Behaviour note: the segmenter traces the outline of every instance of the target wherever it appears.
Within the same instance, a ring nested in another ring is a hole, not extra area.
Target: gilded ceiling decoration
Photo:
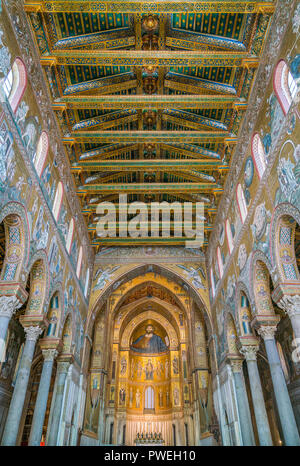
[[[96,228],[96,206],[103,201],[118,202],[120,193],[128,193],[128,201],[189,202],[203,201],[205,205],[205,246],[208,240],[235,148],[259,62],[265,36],[274,8],[273,2],[243,1],[199,1],[153,2],[136,0],[131,2],[57,1],[26,1],[25,8],[40,54],[40,58],[52,98],[52,104],[61,129],[61,137],[67,151],[78,194],[91,238],[91,242],[97,252],[108,245],[143,244],[179,245],[184,243],[184,238],[150,238],[145,239],[119,238],[98,238]]]

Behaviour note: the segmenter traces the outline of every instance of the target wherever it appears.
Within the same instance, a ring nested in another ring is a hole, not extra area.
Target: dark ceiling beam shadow
[[[101,157],[101,159],[120,155],[131,151],[138,150],[138,144],[125,143],[121,144],[122,143],[117,143],[115,144],[108,144],[102,147],[96,148],[85,152],[80,155],[79,160],[92,159],[90,158],[97,157]]]
[[[232,86],[228,84],[217,82],[202,78],[187,75],[170,71],[166,73],[164,86],[176,90],[183,90],[184,88],[179,88],[175,86],[175,83],[178,83],[184,86],[188,86],[186,88],[190,93],[190,85],[195,92],[199,91],[199,88],[207,89],[207,90],[225,94],[236,95],[236,89]]]
[[[106,193],[111,193],[115,191],[126,194],[143,193],[168,193],[173,194],[178,192],[181,193],[198,193],[219,192],[223,192],[223,187],[216,183],[184,183],[173,182],[168,183],[129,183],[107,184],[95,184],[79,186],[77,188],[77,195],[95,193],[103,194]]]
[[[132,28],[128,27],[122,27],[120,28],[112,29],[93,33],[74,36],[70,36],[63,38],[59,40],[53,45],[53,49],[57,50],[60,49],[67,49],[81,47],[85,47],[96,44],[100,48],[108,48],[125,47],[126,39],[134,42],[129,45],[135,45],[135,39]],[[118,43],[118,39],[121,45],[115,45]],[[125,43],[122,46],[122,40]]]
[[[138,112],[133,109],[127,109],[129,110],[116,111],[103,115],[96,116],[85,120],[82,120],[74,125],[73,124],[72,131],[74,131],[98,127],[101,126],[102,129],[104,129],[124,124],[137,120],[138,116]]]
[[[210,34],[184,30],[170,26],[168,31],[166,33],[166,45],[172,47],[176,47],[181,49],[194,50],[204,45],[220,48],[227,50],[242,51],[246,51],[245,45],[241,42],[235,39],[229,38],[227,37]]]
[[[108,76],[99,78],[92,80],[82,82],[71,85],[65,88],[62,95],[69,95],[89,91],[97,90],[98,92],[105,93],[118,92],[116,91],[133,88],[137,86],[137,82],[135,78],[135,74],[132,72],[126,72],[116,75]]]
[[[179,121],[172,120],[174,123],[181,124],[189,127],[196,128],[203,126],[218,130],[227,131],[228,127],[221,121],[205,117],[201,115],[198,115],[194,113],[180,110],[172,109],[166,109],[162,111],[163,117],[168,121],[166,117],[170,117],[174,118]]]

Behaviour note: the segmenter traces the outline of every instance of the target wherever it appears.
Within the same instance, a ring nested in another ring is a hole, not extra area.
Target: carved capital
[[[65,361],[61,361],[57,360],[57,372],[62,373],[67,373],[71,364],[70,363],[70,362]]]
[[[277,329],[276,325],[268,326],[261,326],[261,327],[257,329],[257,333],[265,340],[273,340]]]
[[[43,329],[38,326],[30,326],[24,328],[24,331],[26,335],[26,340],[29,341],[37,341],[38,337],[42,334],[43,330]]]
[[[242,372],[243,359],[231,359],[230,361],[230,365],[233,373],[238,373]]]
[[[10,319],[17,309],[19,309],[22,305],[22,304],[16,296],[0,296],[0,317],[6,317]]]
[[[289,318],[295,317],[296,315],[300,316],[300,295],[284,295],[278,303],[278,306],[285,311]]]
[[[244,355],[247,362],[250,361],[256,361],[258,349],[259,349],[259,346],[250,345],[248,346],[242,346],[240,350],[240,352]]]
[[[44,361],[52,361],[57,357],[58,353],[59,352],[55,349],[42,349],[42,353],[44,358]]]

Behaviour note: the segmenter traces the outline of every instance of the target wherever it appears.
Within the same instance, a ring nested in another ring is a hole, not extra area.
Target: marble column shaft
[[[48,399],[53,366],[54,358],[58,355],[57,350],[53,349],[43,349],[42,351],[44,359],[43,367],[36,401],[33,418],[31,430],[29,440],[29,446],[39,446],[41,441],[44,422]]]
[[[250,412],[249,404],[245,386],[242,368],[242,361],[238,360],[232,360],[231,364],[235,386],[240,423],[243,445],[246,446],[251,446],[255,445],[255,441],[252,423]]]
[[[4,430],[2,441],[2,445],[11,446],[16,445],[17,438],[24,405],[24,402],[27,390],[31,367],[34,352],[37,339],[42,332],[42,329],[38,326],[25,327],[26,340],[15,385],[14,391],[12,397]]]
[[[300,445],[299,435],[294,414],[289,395],[278,352],[274,336],[276,330],[276,326],[262,326],[258,331],[264,340],[266,350],[272,379],[274,392],[280,421],[285,443],[288,446],[293,446]]]
[[[52,400],[53,408],[53,413],[47,445],[53,446],[57,445],[57,439],[58,435],[60,418],[61,414],[65,384],[66,379],[69,367],[71,362],[59,361],[57,363],[56,384],[55,382],[56,387],[56,391],[55,395]]]
[[[292,295],[294,296],[285,295],[278,303],[279,307],[283,309],[286,313],[289,316],[294,333],[295,337],[300,339],[300,295]]]
[[[273,444],[265,404],[259,373],[257,365],[256,354],[258,350],[258,346],[245,346],[241,348],[240,352],[245,355],[248,371],[252,398],[257,428],[260,444],[262,446],[272,446]]]
[[[4,355],[5,347],[5,343],[7,332],[8,326],[11,318],[15,311],[23,305],[16,296],[1,296],[0,299],[0,362],[3,362],[5,359],[5,353]]]

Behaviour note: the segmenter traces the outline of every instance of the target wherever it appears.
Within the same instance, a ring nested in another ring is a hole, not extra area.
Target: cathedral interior
[[[0,0],[0,444],[4,446],[102,446],[106,445],[201,446],[300,446],[300,0]],[[192,205],[189,219],[183,226],[176,207],[187,208]],[[202,242],[190,241],[200,224]],[[148,209],[155,205],[159,208],[157,216]],[[107,228],[101,229],[106,214]]]

